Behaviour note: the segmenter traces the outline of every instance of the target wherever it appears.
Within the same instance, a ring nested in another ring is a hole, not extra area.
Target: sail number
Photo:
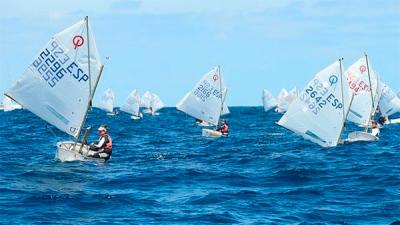
[[[218,98],[222,98],[222,96],[221,92],[213,87],[207,80],[203,80],[201,84],[198,86],[194,92],[194,95],[200,99],[204,102],[212,95]]]
[[[343,108],[343,104],[340,101],[334,94],[330,93],[327,93],[330,91],[325,87],[324,87],[323,83],[318,80],[320,79],[314,79],[312,83],[309,87],[307,87],[300,97],[300,100],[304,102],[312,112],[316,115],[318,115],[321,110],[325,107],[330,105],[330,106],[336,108],[334,109],[339,109]],[[331,85],[333,85],[332,82]]]
[[[80,82],[86,82],[89,77],[85,73],[68,55],[64,49],[58,44],[56,40],[52,40],[49,45],[43,50],[32,64],[36,69],[49,86],[53,88],[65,75],[70,74],[74,78]]]

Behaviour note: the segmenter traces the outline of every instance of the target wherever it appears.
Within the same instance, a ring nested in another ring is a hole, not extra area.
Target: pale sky
[[[0,15],[0,91],[4,92],[20,75],[32,61],[34,57],[53,35],[78,21],[88,14],[101,58],[111,57],[106,65],[95,99],[98,99],[106,88],[114,89],[119,106],[131,90],[137,89],[142,93],[147,90],[157,93],[168,106],[174,106],[195,84],[203,75],[214,67],[220,65],[226,83],[229,89],[227,99],[228,105],[260,105],[262,88],[268,89],[276,96],[282,87],[289,88],[296,86],[301,89],[317,72],[340,57],[344,57],[344,67],[349,66],[366,51],[375,70],[380,74],[381,78],[397,92],[400,87],[400,1],[396,0],[369,1],[365,0],[326,0],[322,1],[272,0],[83,0],[40,0],[30,1],[16,0],[10,1],[0,0],[0,7],[2,11]]]

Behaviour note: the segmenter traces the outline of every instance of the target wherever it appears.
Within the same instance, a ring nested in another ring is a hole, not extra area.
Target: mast
[[[103,71],[104,65],[101,65],[101,66],[98,77],[97,77],[93,91],[92,93],[91,87],[91,71],[90,52],[90,47],[89,29],[88,16],[85,17],[87,32],[86,31],[86,36],[88,47],[88,66],[89,80],[88,78],[89,84],[89,93],[88,102],[83,120],[79,129],[78,134],[77,140],[79,139],[80,135],[87,117],[88,112],[92,105],[92,100],[99,81]]]
[[[364,53],[366,61],[366,63],[368,75],[369,84],[371,97],[371,101],[372,107],[367,124],[365,128],[365,132],[369,131],[368,130],[368,127],[372,118],[372,115],[375,109],[373,93],[372,92],[372,84],[371,80],[369,64],[368,59],[367,53],[365,51]]]
[[[339,61],[340,65],[340,69],[341,87],[341,91],[342,97],[341,95],[343,107],[343,122],[341,126],[341,130],[336,143],[339,143],[340,137],[343,131],[345,126],[345,122],[347,118],[350,111],[351,106],[354,98],[354,93],[352,92],[351,98],[349,104],[349,106],[346,113],[345,110],[344,96],[343,83],[343,75],[342,64],[343,58],[340,58]]]
[[[219,118],[217,122],[216,129],[218,125],[219,124],[219,120],[223,110],[223,104],[224,100],[223,98],[222,81],[222,77],[220,71],[220,65],[218,65],[218,71],[220,87],[221,99],[221,105],[220,109]]]

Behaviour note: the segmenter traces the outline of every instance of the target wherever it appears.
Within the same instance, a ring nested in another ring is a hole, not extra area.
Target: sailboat
[[[276,107],[277,106],[277,102],[276,98],[268,91],[269,90],[263,89],[262,96],[262,100],[265,113],[266,112]]]
[[[295,100],[292,102],[287,111],[278,122],[278,124],[290,130],[306,139],[318,144],[323,147],[334,147],[338,145],[344,128],[344,124],[349,111],[351,98],[351,93],[346,82],[343,78],[342,71],[342,59],[340,59],[317,73]]]
[[[138,120],[142,118],[143,116],[141,112],[140,111],[140,96],[136,89],[129,94],[124,103],[121,107],[121,110],[127,113],[131,114],[131,118],[134,120]]]
[[[10,98],[6,96],[4,96],[2,103],[2,110],[3,108],[4,112],[7,112],[12,111],[18,109],[22,109],[22,106],[17,103]]]
[[[352,103],[349,111],[348,120],[364,128],[364,131],[356,131],[349,133],[348,140],[349,142],[360,141],[373,141],[379,138],[368,132],[368,128],[371,127],[371,120],[373,119],[380,97],[381,93],[380,80],[378,74],[371,68],[371,64],[369,62],[367,54],[364,54],[361,58],[348,68],[345,73],[350,89],[354,95]]]
[[[382,92],[381,97],[379,101],[379,108],[381,115],[389,119],[385,122],[385,124],[389,124],[400,123],[400,118],[390,119],[388,118],[391,116],[395,114],[400,112],[400,99],[389,86],[381,82],[382,86]]]
[[[278,101],[277,106],[275,111],[279,113],[283,113],[286,112],[290,105],[297,97],[299,95],[298,90],[295,86],[294,88],[290,90],[290,92],[288,91],[284,88],[281,90],[278,96]]]
[[[115,96],[113,91],[109,88],[107,88],[102,96],[101,100],[98,107],[103,110],[108,114],[106,115],[112,116],[116,115],[116,112],[114,110],[114,106]]]
[[[148,91],[146,91],[143,95],[141,102],[143,107],[145,107],[145,110],[144,108],[143,113],[154,115],[159,115],[158,111],[164,107],[165,106],[161,99],[160,99],[158,95],[155,94]]]
[[[226,95],[227,89],[223,81],[222,76],[220,72],[220,67],[218,66],[213,69],[203,76],[200,80],[194,87],[194,88],[183,97],[176,106],[177,109],[199,120],[204,121],[216,127],[218,126],[220,116],[221,116]],[[222,133],[218,131],[210,129],[204,128],[202,130],[202,135],[206,137],[221,137]]]
[[[91,158],[89,154],[89,147],[85,145],[90,126],[86,131],[80,143],[78,141],[86,119],[98,83],[103,69],[97,49],[91,27],[87,16],[85,18],[64,30],[54,35],[46,45],[40,51],[22,75],[16,82],[5,94],[6,95],[30,111],[67,134],[75,138],[75,141],[65,141],[57,143],[56,158],[61,161],[83,160]]]

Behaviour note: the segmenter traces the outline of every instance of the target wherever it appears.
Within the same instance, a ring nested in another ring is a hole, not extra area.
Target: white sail
[[[140,104],[140,96],[136,89],[129,94],[124,103],[121,107],[121,110],[132,115],[136,116],[140,116],[140,110],[139,112]]]
[[[381,81],[382,87],[383,85],[381,97],[379,101],[379,107],[380,111],[383,115],[388,117],[396,113],[400,112],[400,99],[393,91],[388,85],[384,84]]]
[[[266,112],[277,106],[277,101],[276,99],[268,90],[264,89],[262,94],[262,98],[264,110]]]
[[[151,101],[152,97],[152,93],[148,91],[146,91],[143,95],[141,99],[141,103],[140,105],[141,107],[150,108]]]
[[[101,100],[98,107],[103,110],[109,113],[112,113],[114,110],[114,104],[115,96],[113,92],[109,87],[104,93],[102,96]]]
[[[101,70],[101,63],[97,50],[94,37],[91,31],[91,26],[86,24],[88,21],[85,18],[72,26],[54,35],[44,47],[36,56],[33,61],[18,80],[5,94],[12,98],[24,107],[64,132],[77,138],[84,120],[88,106]]]
[[[203,76],[200,80],[191,91],[184,96],[176,106],[178,110],[182,111],[191,116],[214,125],[217,125],[221,114],[223,101],[223,97],[227,89],[223,81],[222,76],[219,72],[218,66]],[[225,90],[222,93],[221,90]]]
[[[5,96],[2,103],[3,109],[5,112],[12,111],[17,109],[21,109],[23,107],[11,99],[9,97]]]
[[[366,57],[362,56],[359,60],[349,67],[345,74],[348,83],[350,88],[354,94],[354,98],[352,103],[348,117],[348,120],[355,123],[363,126],[367,126],[370,120],[371,115],[375,110],[378,104],[380,96],[381,90],[378,76],[372,68],[370,63],[367,64]],[[368,66],[370,71],[369,71],[371,83],[371,88],[369,84],[368,70]],[[374,100],[372,103],[371,95],[371,90]]]
[[[281,113],[286,112],[290,105],[297,97],[298,93],[297,88],[293,88],[289,93],[284,87],[279,94],[278,98],[277,111]]]
[[[150,106],[152,110],[153,113],[156,112],[161,109],[165,106],[161,99],[160,100],[159,96],[153,93],[152,94],[151,100],[150,102]]]
[[[314,78],[309,83],[296,99],[291,104],[288,110],[279,121],[278,124],[302,136],[306,139],[325,147],[332,147],[338,144],[349,106],[351,94],[346,82],[342,80],[340,72],[340,61],[337,61],[316,74]]]
[[[224,94],[223,105],[221,115],[222,116],[230,114],[230,111],[226,101],[227,89],[226,87],[223,92]]]

